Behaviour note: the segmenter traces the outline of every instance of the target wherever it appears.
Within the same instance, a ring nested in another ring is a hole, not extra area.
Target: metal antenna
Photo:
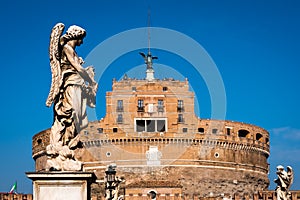
[[[150,32],[150,13],[151,15],[150,9],[150,5],[148,8],[148,52],[146,56],[145,53],[141,52],[138,53],[144,58],[144,59],[147,66],[146,75],[146,80],[151,81],[155,79],[154,76],[154,71],[152,65],[153,65],[153,61],[154,59],[158,59],[158,57],[154,56],[151,55],[150,46],[150,39],[151,41]]]
[[[150,5],[148,8],[148,54],[151,54],[150,49],[150,42],[151,38],[150,37],[150,13],[151,15]]]

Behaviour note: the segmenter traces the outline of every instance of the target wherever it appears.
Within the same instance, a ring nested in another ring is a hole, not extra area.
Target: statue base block
[[[95,177],[94,173],[86,172],[27,172],[26,174],[28,178],[30,178],[33,182],[33,200],[47,200],[51,199],[60,200],[91,200],[90,193],[90,187],[91,183],[95,181]]]

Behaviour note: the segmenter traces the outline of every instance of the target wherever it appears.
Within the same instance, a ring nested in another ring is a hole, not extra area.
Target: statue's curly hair
[[[86,35],[86,31],[82,28],[76,25],[71,25],[73,26],[70,26],[66,32],[62,37],[63,43],[66,43],[71,40],[79,39],[83,39]]]

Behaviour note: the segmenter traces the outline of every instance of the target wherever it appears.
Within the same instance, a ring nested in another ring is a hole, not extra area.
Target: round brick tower
[[[201,196],[218,196],[226,194],[232,195],[236,193],[243,194],[251,194],[267,188],[269,184],[268,175],[269,168],[267,160],[269,156],[269,133],[262,128],[249,124],[224,120],[217,120],[201,119],[194,114],[194,93],[190,91],[188,81],[177,81],[172,79],[158,80],[143,80],[131,79],[127,77],[122,80],[113,82],[112,91],[106,93],[106,116],[99,121],[90,122],[88,128],[81,133],[82,148],[77,150],[76,155],[77,159],[83,162],[83,171],[95,171],[99,180],[103,179],[106,166],[112,163],[116,163],[119,176],[124,176],[126,180],[124,191],[125,196],[136,195],[144,196],[150,191],[155,191],[159,194],[180,195],[184,193],[197,194]],[[44,169],[46,159],[45,148],[49,142],[49,129],[36,134],[33,138],[33,157],[35,161],[37,171]],[[94,191],[100,191],[103,186],[99,184],[99,189]]]

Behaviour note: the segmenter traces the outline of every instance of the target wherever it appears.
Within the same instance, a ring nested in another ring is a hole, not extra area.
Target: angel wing
[[[65,26],[65,25],[61,23],[57,23],[52,29],[50,37],[49,53],[51,70],[52,74],[52,79],[50,91],[48,97],[46,101],[46,106],[50,107],[59,92],[59,90],[62,81],[60,63],[60,38],[64,30]]]
[[[139,52],[139,53],[144,59],[146,56],[143,52]]]

